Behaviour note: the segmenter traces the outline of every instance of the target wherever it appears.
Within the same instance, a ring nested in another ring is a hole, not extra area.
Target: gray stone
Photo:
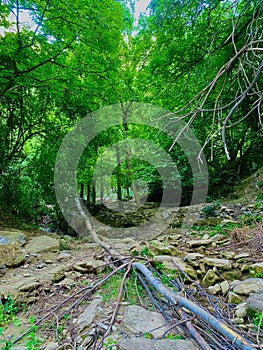
[[[242,272],[239,270],[228,270],[230,271],[226,271],[222,272],[222,275],[225,280],[232,281],[238,279],[240,279],[242,276]]]
[[[242,318],[244,319],[247,315],[246,307],[239,307],[241,308],[237,308],[237,310],[235,312],[235,316],[238,318]]]
[[[8,244],[12,242],[6,238],[7,237],[1,236],[0,237],[0,244]]]
[[[212,269],[208,270],[204,277],[202,283],[203,281],[203,284],[207,287],[213,285],[219,280],[219,276],[212,270],[210,270]]]
[[[238,295],[230,291],[228,295],[228,302],[231,304],[238,304],[243,303],[243,299]]]
[[[26,236],[22,231],[16,230],[11,230],[5,231],[1,230],[0,233],[0,243],[5,243],[19,242],[20,244],[24,244],[26,240]]]
[[[263,274],[263,262],[259,262],[261,263],[256,263],[252,265],[251,265],[249,270],[251,275],[254,276],[258,274],[262,274],[261,273]]]
[[[161,314],[157,312],[152,312],[145,309],[139,306],[135,305],[130,305],[125,308],[124,318],[123,322],[130,330],[136,333],[151,333],[154,337],[158,337],[162,336],[168,328],[164,326],[167,322]]]
[[[237,294],[246,295],[248,295],[253,292],[257,292],[261,290],[263,291],[263,279],[257,278],[248,278],[247,280],[241,281],[234,287],[233,292]]]
[[[58,346],[58,343],[52,342],[48,342],[45,346],[45,350],[56,350]]]
[[[236,255],[236,253],[232,251],[226,251],[221,254],[227,259],[233,259]]]
[[[262,313],[263,311],[263,291],[260,292],[253,293],[252,292],[247,300],[247,310],[249,314],[252,314],[256,312]]]
[[[121,350],[196,350],[200,349],[196,344],[189,340],[175,339],[177,340],[157,339],[145,339],[139,338],[141,339],[124,339],[119,342],[119,346]]]
[[[98,306],[101,305],[102,301],[101,297],[93,300],[92,301],[85,310],[79,317],[77,321],[77,323],[80,329],[80,331],[84,330],[87,327],[92,323],[97,313]]]
[[[242,318],[238,318],[238,317],[234,319],[236,324],[243,324],[244,323],[244,319]]]
[[[185,263],[181,258],[172,256],[163,255],[159,255],[154,257],[154,261],[158,262],[163,263],[164,267],[169,270],[181,270],[189,275],[191,278],[196,279],[197,279],[197,274],[193,267]]]
[[[218,284],[214,284],[216,285],[210,286],[208,287],[208,291],[212,294],[216,294],[221,291],[220,285]]]
[[[220,287],[223,294],[225,294],[229,291],[230,287],[229,283],[226,281],[224,281],[220,283]]]
[[[70,259],[72,255],[68,252],[61,252],[58,257],[58,260],[66,260]]]
[[[198,240],[192,240],[187,242],[187,245],[189,245],[189,247],[198,247],[211,244],[214,241],[211,239],[202,239]]]
[[[22,292],[28,292],[36,289],[40,287],[42,285],[39,282],[31,279],[29,280],[25,279],[27,280],[24,280],[22,284],[19,287],[19,291]]]
[[[213,267],[217,267],[226,270],[231,270],[232,267],[231,262],[230,260],[224,259],[212,258],[206,257],[202,259],[202,263],[203,262],[207,265]]]
[[[29,243],[25,246],[26,251],[30,253],[37,253],[51,251],[57,251],[59,247],[59,240],[48,236],[43,235],[41,236],[33,237]]]
[[[245,252],[243,253],[241,253],[234,256],[234,258],[235,260],[249,258],[250,256],[250,254]]]

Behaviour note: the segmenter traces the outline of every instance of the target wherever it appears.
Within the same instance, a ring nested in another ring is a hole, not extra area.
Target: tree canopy
[[[16,214],[32,220],[41,204],[56,204],[53,179],[56,155],[64,136],[89,113],[105,106],[129,101],[146,102],[165,108],[171,112],[170,122],[176,124],[180,119],[186,123],[175,140],[160,132],[157,143],[175,160],[186,193],[191,190],[192,182],[188,160],[177,143],[178,139],[188,128],[192,129],[203,147],[208,163],[211,185],[227,184],[251,173],[262,165],[262,133],[263,5],[261,0],[151,0],[147,14],[141,15],[138,26],[134,28],[134,1],[103,0],[98,2],[79,0],[73,2],[52,0],[21,1],[5,0],[0,5],[0,134],[0,188],[1,210],[10,209]],[[152,194],[161,188],[159,176],[152,166],[138,159],[128,152],[126,160],[118,163],[118,148],[114,147],[103,161],[106,169],[108,159],[116,160],[116,168],[113,174],[100,174],[94,186],[93,173],[96,162],[107,148],[124,139],[139,137],[146,140],[156,140],[156,130],[139,124],[130,125],[121,120],[119,127],[113,127],[97,136],[81,156],[78,172],[78,183],[81,196],[94,203],[105,194],[102,179],[115,188],[119,199],[137,191],[132,186],[133,180],[144,179],[152,189]],[[177,182],[175,174],[170,183]]]

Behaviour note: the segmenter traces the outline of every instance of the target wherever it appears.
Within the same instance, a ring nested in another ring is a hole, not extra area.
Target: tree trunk
[[[94,204],[95,206],[96,202],[96,181],[94,178],[92,189],[92,204]]]
[[[87,202],[90,203],[90,198],[91,200],[90,196],[91,198],[91,187],[89,183],[87,185]]]
[[[82,182],[80,185],[80,198],[84,198],[84,185]]]
[[[117,193],[118,205],[119,209],[123,209],[122,194],[121,180],[120,167],[120,163],[121,161],[120,156],[119,149],[118,145],[115,146],[116,152],[117,170],[117,175],[116,173],[117,179]]]

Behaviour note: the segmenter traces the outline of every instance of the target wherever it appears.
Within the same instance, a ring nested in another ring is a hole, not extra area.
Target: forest
[[[77,172],[77,191],[87,204],[103,203],[104,199],[117,198],[120,206],[133,197],[138,209],[145,198],[150,202],[160,202],[164,191],[173,193],[180,182],[182,196],[180,205],[190,204],[194,183],[191,163],[179,138],[190,130],[200,146],[200,152],[208,168],[208,199],[224,196],[240,180],[250,175],[263,165],[262,112],[263,70],[263,4],[261,0],[152,0],[136,22],[135,1],[121,0],[77,0],[73,2],[52,0],[2,0],[0,6],[0,181],[0,219],[2,224],[11,216],[28,223],[37,223],[49,206],[55,209],[58,224],[61,216],[55,192],[54,175],[58,153],[63,141],[84,119],[91,131],[96,124],[102,125],[100,131],[93,134],[80,156]],[[165,123],[148,125],[138,113],[131,122],[126,116],[132,103],[142,106],[155,106],[170,115]],[[112,123],[109,106],[120,106],[119,125]],[[163,184],[159,169],[167,170],[171,162],[175,166]],[[160,156],[152,161],[138,151],[146,147],[153,155],[159,152]],[[124,140],[145,140],[138,148]],[[165,132],[175,125],[178,133]],[[167,201],[172,205],[175,198],[167,196]],[[151,148],[152,143],[157,145],[158,149]],[[64,173],[70,172],[65,164]],[[169,156],[165,161],[162,154]]]

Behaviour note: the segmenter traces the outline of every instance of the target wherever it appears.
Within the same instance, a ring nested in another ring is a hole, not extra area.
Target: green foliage
[[[153,255],[147,247],[145,247],[141,250],[140,255],[142,256],[149,257],[153,257]]]
[[[184,339],[185,338],[181,335],[179,334],[173,335],[175,334],[167,334],[166,338],[170,340]]]
[[[16,303],[10,295],[9,295],[6,300],[2,301],[0,305],[0,327],[2,327],[6,325],[6,324],[14,319],[14,317],[18,311],[18,307],[17,307]]]
[[[254,325],[263,329],[263,314],[258,312],[257,311],[253,317],[253,321]]]
[[[263,272],[260,272],[254,275],[256,276],[254,277],[259,278],[263,278]]]
[[[201,211],[204,216],[207,217],[215,216],[216,213],[215,208],[213,205],[207,205],[206,207],[202,208],[202,211]]]
[[[41,345],[43,341],[39,339],[38,338],[37,336],[38,326],[34,326],[34,317],[30,317],[30,331],[28,335],[27,336],[25,344],[27,350],[35,349],[36,350],[40,349],[40,345]]]

